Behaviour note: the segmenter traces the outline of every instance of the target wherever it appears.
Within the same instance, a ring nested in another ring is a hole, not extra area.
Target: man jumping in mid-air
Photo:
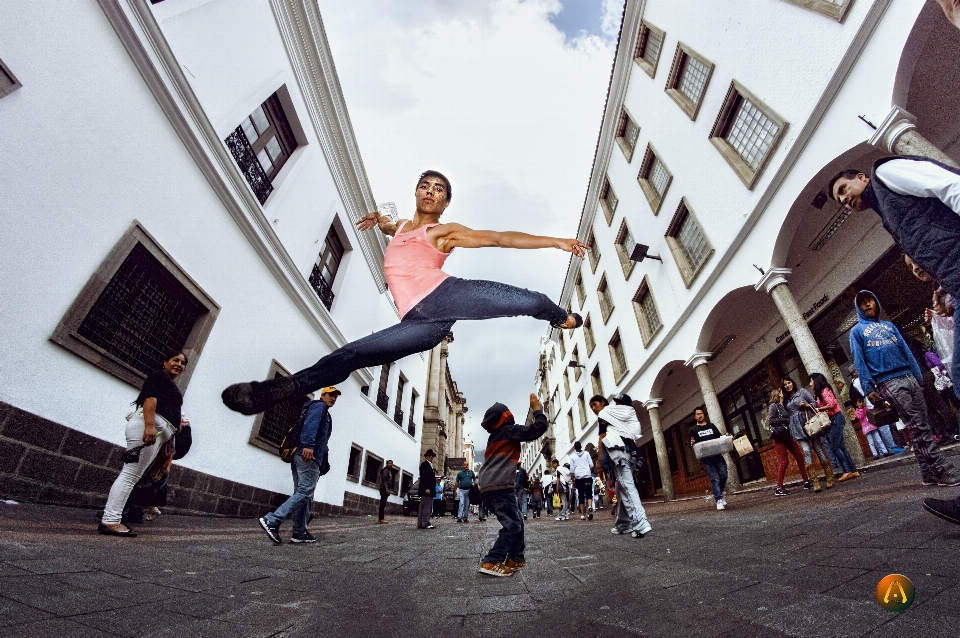
[[[291,376],[260,382],[242,383],[229,386],[222,394],[223,401],[230,409],[249,415],[266,411],[279,401],[343,382],[354,370],[390,363],[412,354],[429,350],[439,344],[457,320],[476,320],[515,316],[530,316],[547,321],[554,327],[572,329],[582,326],[581,317],[558,306],[544,294],[492,281],[459,279],[445,274],[441,268],[453,248],[499,247],[524,249],[557,248],[583,258],[588,246],[575,239],[563,239],[522,233],[474,230],[455,223],[439,223],[440,217],[449,204],[452,196],[449,180],[437,171],[426,171],[419,178],[416,189],[416,212],[413,219],[394,222],[376,212],[369,213],[357,222],[358,230],[365,231],[377,226],[385,234],[393,236],[384,254],[384,272],[401,318],[400,323],[348,344],[325,356],[312,366]]]

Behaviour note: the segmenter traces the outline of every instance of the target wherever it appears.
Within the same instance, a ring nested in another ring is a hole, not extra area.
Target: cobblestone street
[[[319,544],[272,546],[254,520],[165,515],[141,527],[137,540],[96,536],[93,511],[26,504],[0,506],[0,625],[5,637],[194,636],[359,636],[363,635],[554,636],[951,636],[958,621],[960,558],[956,551],[960,530],[921,511],[922,495],[953,495],[957,489],[920,488],[913,464],[903,460],[817,495],[796,488],[788,498],[774,498],[769,489],[729,497],[729,510],[720,513],[702,499],[647,505],[654,530],[643,540],[611,535],[607,509],[592,522],[527,521],[527,568],[512,578],[490,578],[476,573],[477,562],[499,528],[495,522],[460,524],[446,516],[433,531],[417,531],[414,518],[393,517],[390,525],[377,525],[371,517],[324,518],[313,521]],[[883,611],[873,599],[878,580],[891,572],[906,574],[916,585],[916,602],[902,615]]]

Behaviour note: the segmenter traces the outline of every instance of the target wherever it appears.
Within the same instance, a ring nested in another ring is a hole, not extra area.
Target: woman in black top
[[[182,421],[181,409],[183,401],[182,395],[175,382],[187,364],[187,357],[182,353],[177,353],[163,361],[162,369],[148,376],[135,403],[139,409],[130,416],[126,428],[126,448],[134,457],[139,447],[139,458],[126,463],[111,488],[98,531],[102,534],[122,536],[136,536],[134,532],[121,523],[122,511],[132,490],[146,470],[150,467],[164,443],[171,439],[179,429]]]

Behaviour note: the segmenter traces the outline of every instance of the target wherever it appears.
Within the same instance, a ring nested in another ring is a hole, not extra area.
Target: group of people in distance
[[[589,247],[581,241],[511,232],[473,230],[457,223],[439,223],[453,196],[449,179],[434,170],[419,176],[415,190],[416,211],[412,219],[395,221],[372,211],[356,223],[360,232],[376,227],[391,238],[384,256],[386,278],[401,318],[400,323],[348,344],[289,377],[232,385],[222,392],[225,406],[247,416],[264,411],[281,401],[322,389],[292,464],[295,492],[285,504],[259,521],[272,541],[280,543],[280,524],[287,518],[294,519],[294,542],[313,542],[305,526],[316,483],[327,463],[327,443],[333,426],[330,411],[340,393],[335,386],[357,369],[381,365],[437,346],[456,321],[530,315],[562,330],[581,327],[581,317],[562,308],[544,294],[496,282],[452,277],[441,270],[446,259],[455,248],[499,247],[524,249],[557,248],[582,258]],[[869,176],[858,168],[841,172],[828,183],[829,195],[852,211],[875,210],[900,248],[937,284],[960,315],[960,305],[952,302],[960,293],[960,170],[930,159],[904,156],[875,161]],[[924,485],[960,486],[960,480],[933,440],[918,383],[918,367],[894,325],[881,319],[879,300],[867,290],[855,299],[860,321],[850,335],[863,403],[889,403],[907,427]],[[842,441],[843,414],[828,380],[814,372],[811,394],[789,378],[771,395],[769,426],[781,432],[774,438],[780,463],[777,493],[783,495],[783,471],[791,454],[797,461],[806,488],[819,489],[819,479],[811,473],[813,456],[817,456],[828,488],[832,485],[834,464],[843,470],[840,481],[859,476]],[[484,503],[502,524],[500,535],[479,566],[482,573],[508,577],[525,565],[522,516],[517,497],[516,478],[521,442],[538,439],[548,426],[537,396],[531,394],[532,425],[517,425],[507,407],[497,402],[485,412],[482,426],[490,433],[480,478]],[[159,455],[157,451],[190,424],[180,415],[181,398],[172,381],[186,368],[186,357],[176,352],[146,384],[137,401],[139,409],[127,429],[127,450],[141,449],[140,457],[127,464],[114,484],[99,529],[100,533],[133,537],[134,533],[120,522],[120,513],[134,486]],[[611,406],[603,396],[594,396],[589,405],[600,421],[597,468],[615,479],[619,514],[612,532],[641,537],[651,530],[632,475],[640,427],[629,397],[619,394]],[[805,435],[799,415],[814,406],[828,414],[832,427],[818,437]],[[726,467],[721,458],[704,462],[719,510],[724,507]],[[960,525],[960,499],[924,499],[924,508],[943,519]],[[720,434],[701,410],[691,431],[691,443]],[[960,358],[953,357],[950,376],[960,381]],[[954,349],[960,340],[960,331],[954,331]],[[381,522],[386,498],[381,493]]]

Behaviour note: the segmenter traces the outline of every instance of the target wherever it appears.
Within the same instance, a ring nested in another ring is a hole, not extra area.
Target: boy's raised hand
[[[542,406],[536,394],[532,393],[530,395],[530,406],[531,410],[536,411],[542,411]]]

